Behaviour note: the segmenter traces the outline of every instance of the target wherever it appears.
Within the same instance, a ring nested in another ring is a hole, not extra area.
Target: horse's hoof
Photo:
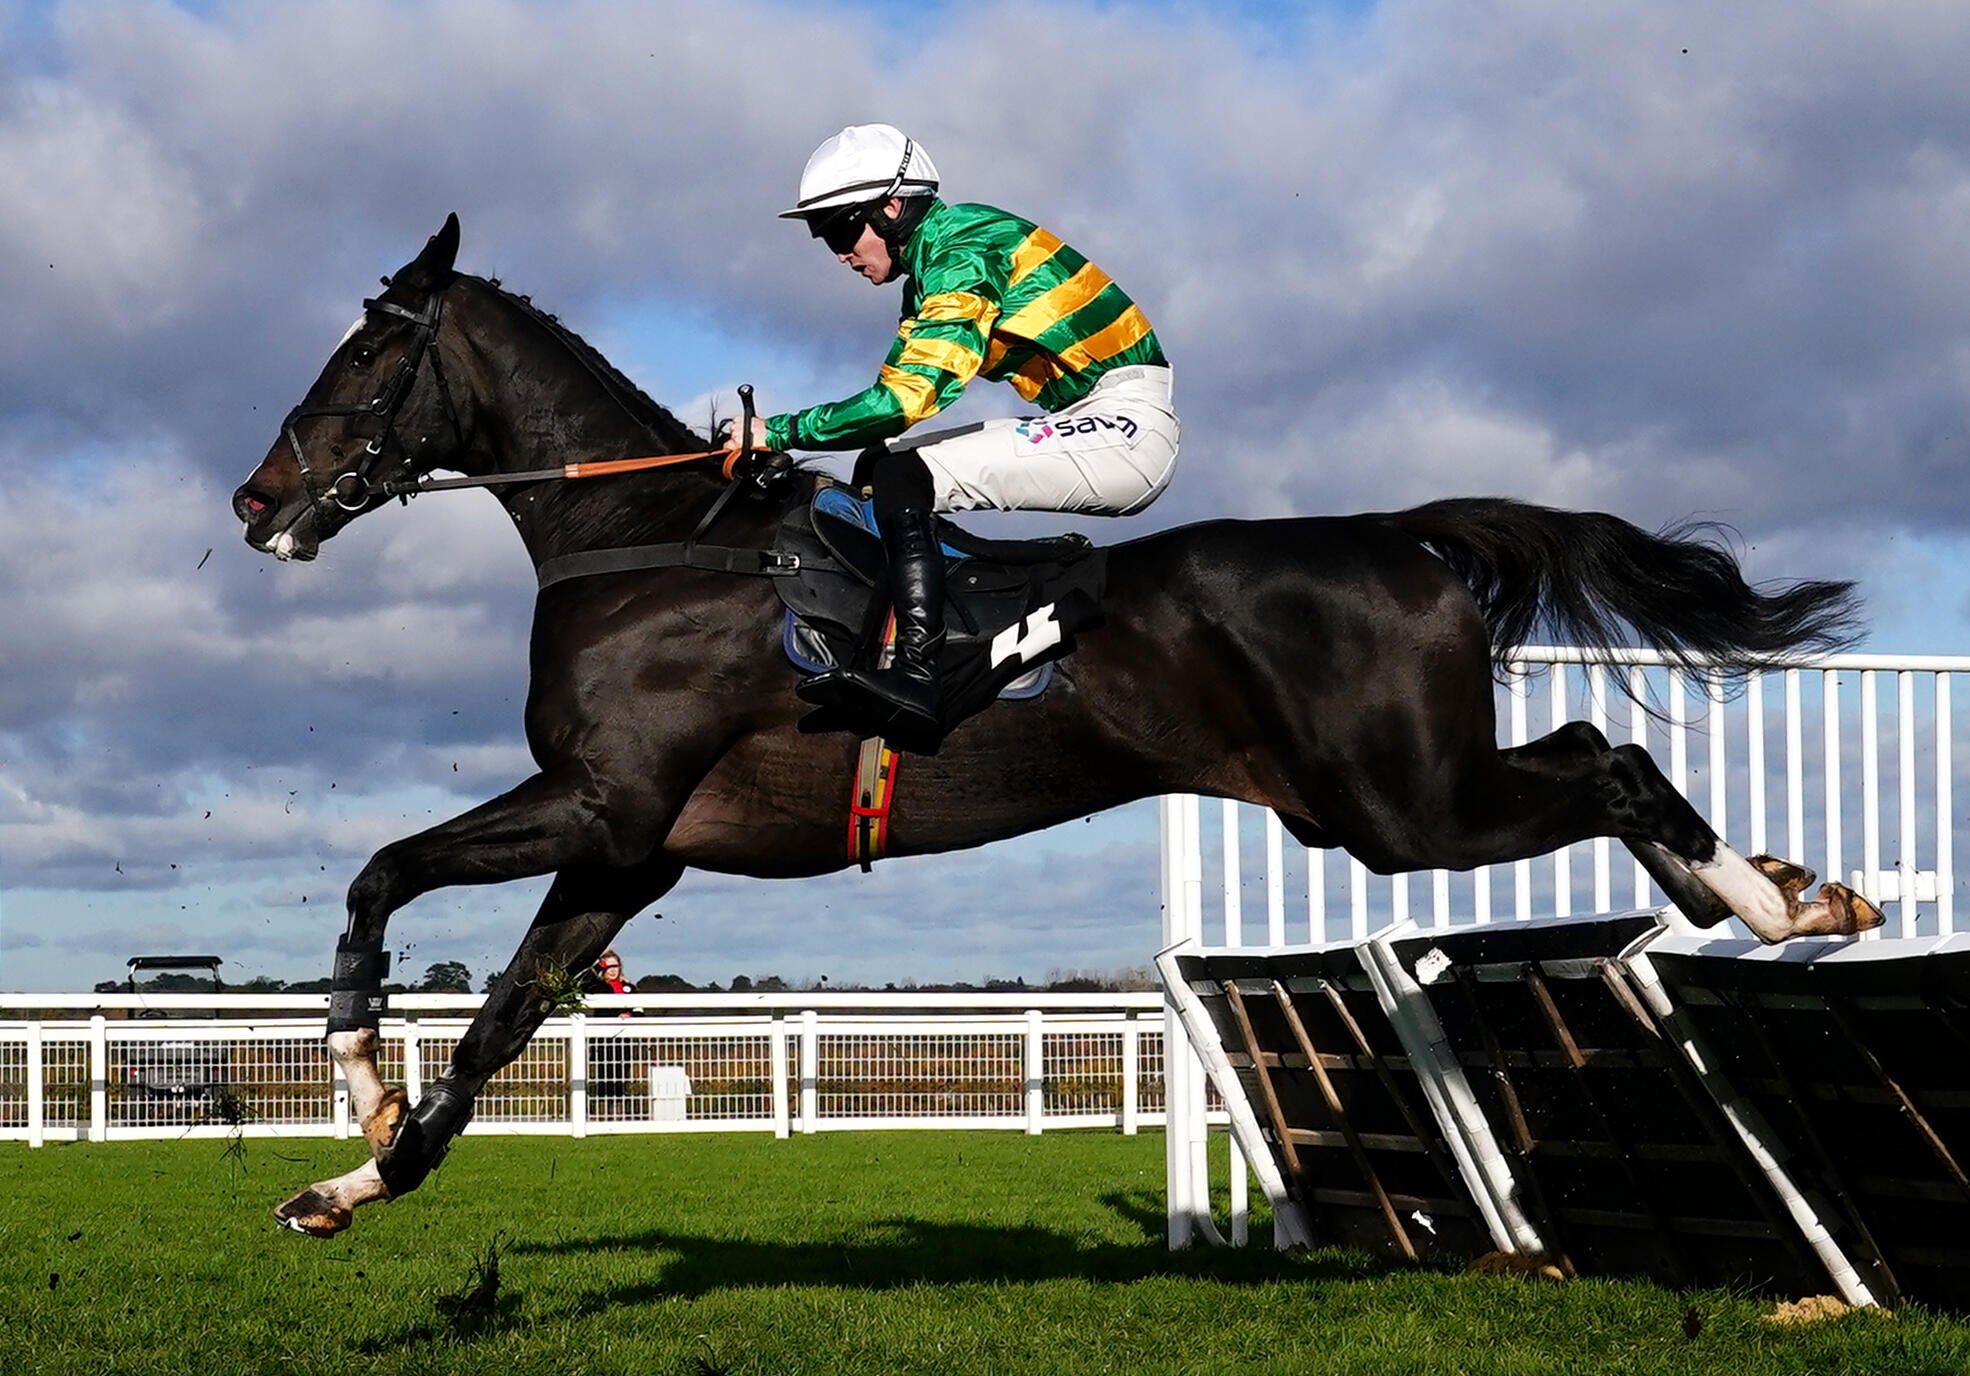
[[[1494,1251],[1481,1256],[1466,1269],[1473,1274],[1511,1275],[1529,1279],[1563,1282],[1567,1279],[1566,1273],[1541,1253],[1518,1253]]]
[[[273,1214],[282,1225],[294,1231],[318,1238],[330,1237],[350,1226],[353,1216],[350,1209],[336,1204],[311,1186],[275,1208]]]
[[[1879,908],[1864,896],[1845,885],[1837,882],[1830,882],[1822,886],[1819,896],[1838,921],[1838,933],[1850,935],[1880,927],[1885,921],[1885,916]]]
[[[1749,863],[1767,879],[1780,889],[1789,903],[1797,900],[1800,894],[1814,883],[1817,877],[1813,870],[1785,859],[1767,854],[1749,857]]]
[[[402,1087],[387,1090],[374,1110],[363,1120],[362,1131],[372,1156],[380,1156],[393,1141],[410,1106],[407,1093]]]

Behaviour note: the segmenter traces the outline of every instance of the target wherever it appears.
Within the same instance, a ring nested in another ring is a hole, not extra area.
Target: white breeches
[[[981,509],[1054,511],[1120,516],[1140,511],[1161,494],[1173,476],[1179,445],[1179,423],[1172,406],[1169,368],[1132,365],[1107,372],[1086,397],[1048,416],[988,421],[947,438],[913,442],[907,437],[892,442],[892,449],[915,448],[931,472],[937,510],[947,512]]]

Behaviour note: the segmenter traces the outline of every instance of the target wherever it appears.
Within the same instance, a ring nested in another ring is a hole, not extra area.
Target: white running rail
[[[1129,994],[887,995],[849,994],[595,996],[579,1015],[552,1019],[483,1092],[470,1131],[584,1136],[607,1133],[754,1130],[779,1134],[867,1128],[1114,1128],[1126,1133],[1163,1122],[1164,1022],[1158,993]],[[322,1045],[326,995],[108,995],[0,994],[0,1138],[28,1141],[247,1136],[352,1136],[346,1086]],[[481,996],[399,995],[383,1025],[379,1062],[386,1081],[406,1085],[413,1098],[446,1064]],[[252,1012],[253,1017],[172,1017],[193,1012]]]

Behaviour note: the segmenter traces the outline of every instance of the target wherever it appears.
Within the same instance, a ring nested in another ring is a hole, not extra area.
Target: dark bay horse
[[[1614,746],[1583,721],[1511,750],[1495,745],[1494,672],[1513,647],[1538,630],[1603,649],[1623,635],[1729,672],[1844,643],[1855,609],[1847,584],[1749,588],[1729,554],[1698,537],[1651,535],[1615,517],[1474,498],[1358,517],[1204,522],[1112,548],[1101,626],[1085,634],[1039,701],[986,711],[957,727],[936,757],[910,759],[888,839],[897,855],[978,846],[1156,794],[1191,791],[1269,806],[1303,845],[1342,848],[1378,872],[1486,866],[1606,834],[1623,840],[1692,919],[1709,924],[1736,914],[1767,941],[1874,926],[1881,914],[1839,884],[1803,901],[1811,874],[1780,859],[1747,860],[1723,844],[1637,745]],[[378,851],[349,887],[347,931],[336,952],[327,1043],[346,1074],[372,1159],[278,1207],[286,1225],[320,1236],[346,1228],[359,1205],[414,1190],[469,1119],[476,1093],[526,1045],[552,1008],[554,975],[587,968],[627,920],[669,890],[687,868],[786,878],[843,869],[846,786],[859,744],[846,736],[804,735],[781,640],[782,609],[768,580],[682,566],[581,578],[544,589],[535,607],[525,731],[539,771],[499,797]],[[439,467],[475,476],[522,473],[581,460],[701,450],[706,444],[552,318],[489,281],[455,272],[455,216],[366,308],[233,501],[252,547],[300,561],[399,485]],[[386,924],[397,909],[432,889],[553,874],[542,908],[441,1076],[415,1105],[382,1083],[375,1064]],[[581,482],[519,481],[492,486],[536,564],[578,551],[684,539],[727,487],[714,463]],[[718,519],[720,544],[764,549],[816,479],[804,474],[778,499],[735,502]]]

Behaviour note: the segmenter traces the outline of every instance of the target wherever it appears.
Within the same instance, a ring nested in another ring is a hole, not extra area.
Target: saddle
[[[1013,542],[977,537],[938,516],[935,529],[946,559],[946,641],[939,657],[940,715],[945,731],[998,699],[1034,699],[1046,691],[1055,662],[1073,650],[1075,635],[1100,623],[1107,555],[1079,534]],[[886,585],[886,558],[872,504],[839,484],[822,484],[811,502],[797,505],[783,521],[775,547],[799,558],[799,572],[772,580],[787,610],[784,644],[790,662],[810,674],[841,665],[874,667],[882,651],[889,608],[873,591]],[[807,732],[846,728],[824,711],[811,714],[800,725]]]

